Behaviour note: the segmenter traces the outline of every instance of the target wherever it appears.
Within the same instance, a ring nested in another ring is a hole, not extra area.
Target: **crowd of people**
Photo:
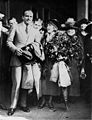
[[[27,10],[23,12],[22,18],[22,22],[20,23],[19,24],[15,18],[9,19],[9,27],[10,28],[5,31],[8,35],[6,43],[8,47],[12,52],[11,61],[10,60],[11,71],[12,85],[11,98],[11,102],[10,107],[7,114],[10,116],[13,115],[16,109],[18,104],[18,99],[19,101],[19,105],[21,110],[25,112],[30,112],[30,108],[27,104],[27,99],[29,94],[33,92],[33,87],[35,86],[38,104],[38,109],[41,109],[46,106],[51,110],[55,110],[55,108],[53,102],[53,97],[61,96],[64,100],[64,102],[66,110],[70,109],[69,108],[68,101],[69,103],[70,95],[72,94],[76,95],[76,96],[80,94],[80,88],[79,84],[80,77],[84,80],[86,76],[85,71],[85,54],[89,57],[92,53],[92,49],[90,44],[90,50],[85,53],[85,40],[84,40],[86,36],[90,36],[90,39],[92,39],[91,36],[92,33],[90,33],[91,29],[90,26],[92,26],[92,22],[87,20],[88,19],[84,18],[78,21],[76,21],[72,18],[68,18],[65,22],[61,24],[57,19],[53,19],[49,20],[44,23],[40,18],[36,19],[33,22],[33,13],[31,10]],[[61,95],[62,92],[62,97]]]

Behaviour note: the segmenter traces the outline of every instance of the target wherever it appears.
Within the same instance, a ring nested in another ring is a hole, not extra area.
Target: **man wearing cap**
[[[7,45],[12,52],[12,55],[10,63],[11,68],[12,72],[11,74],[12,76],[12,84],[13,82],[11,97],[11,103],[10,107],[8,111],[8,115],[13,115],[16,109],[17,104],[19,96],[19,92],[20,86],[21,84],[22,90],[20,103],[21,109],[25,112],[30,112],[30,110],[27,106],[27,98],[28,90],[32,89],[31,90],[32,92],[33,84],[33,80],[34,78],[38,80],[39,81],[38,79],[40,79],[40,72],[38,64],[32,64],[30,63],[26,64],[22,64],[18,57],[23,55],[23,50],[21,49],[29,44],[34,43],[33,47],[34,46],[36,50],[35,52],[41,57],[41,52],[38,53],[37,50],[38,49],[37,46],[40,41],[37,35],[37,32],[35,28],[34,30],[33,23],[33,12],[30,10],[25,10],[23,13],[22,19],[23,21],[12,28],[9,34],[7,41]],[[39,85],[37,86],[38,88],[36,89],[39,89]],[[38,73],[36,76],[35,74],[38,72]],[[37,67],[37,71],[36,69]],[[33,75],[34,73],[34,77]],[[38,91],[39,93],[39,90]]]

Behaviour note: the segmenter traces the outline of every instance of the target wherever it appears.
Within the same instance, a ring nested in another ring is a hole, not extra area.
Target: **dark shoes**
[[[21,110],[25,112],[30,112],[30,111],[29,107],[20,107]]]
[[[15,110],[15,108],[9,108],[7,115],[10,116],[12,116],[14,114]],[[30,109],[27,107],[20,107],[21,110],[25,112],[30,112]]]
[[[38,104],[38,109],[42,109],[45,105],[46,103],[44,99],[39,106]]]
[[[7,115],[10,116],[14,114],[15,110],[15,108],[10,108],[8,111]]]
[[[48,108],[53,109],[54,107],[55,106],[51,103],[48,103]]]
[[[52,103],[48,103],[48,108],[53,111],[57,111],[56,110],[54,107],[53,103],[51,102]]]

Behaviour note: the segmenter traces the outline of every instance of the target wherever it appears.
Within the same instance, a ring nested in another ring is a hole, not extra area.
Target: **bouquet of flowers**
[[[67,61],[69,61],[73,58],[77,60],[77,61],[81,61],[79,60],[82,59],[82,54],[83,56],[82,50],[83,52],[83,47],[80,41],[80,37],[76,35],[72,36],[73,37],[68,36],[66,32],[62,33],[61,31],[57,31],[54,37],[48,42],[47,43],[45,46],[45,53],[49,59],[56,61],[61,60],[59,59],[63,60],[60,58],[67,58]]]

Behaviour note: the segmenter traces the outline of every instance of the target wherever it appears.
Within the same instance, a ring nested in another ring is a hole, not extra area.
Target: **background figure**
[[[0,35],[1,37],[1,32],[6,33],[4,34],[8,35],[8,30],[5,26],[4,28],[2,21],[5,15],[1,13],[0,14]]]
[[[39,46],[38,44],[40,40],[39,41],[39,37],[37,37],[37,32],[38,32],[33,26],[33,12],[31,10],[28,10],[24,11],[22,18],[23,21],[12,28],[10,32],[7,40],[7,44],[9,48],[12,52],[12,55],[10,63],[11,68],[12,72],[12,87],[11,100],[11,104],[8,112],[8,116],[9,115],[15,114],[14,113],[16,109],[19,96],[20,88],[22,88],[21,91],[20,108],[25,112],[29,112],[30,110],[28,106],[27,105],[27,100],[28,90],[32,89],[31,90],[32,92],[33,84],[33,78],[34,80],[33,70],[35,66],[36,62],[34,60],[31,64],[30,62],[24,64],[21,60],[20,62],[19,56],[23,57],[21,56],[24,54],[24,50],[22,48],[32,43],[37,44]],[[35,49],[35,53],[37,54],[37,46]],[[41,57],[41,53],[39,56]],[[40,51],[39,48],[38,50]],[[34,41],[35,39],[35,43]],[[34,46],[36,46],[35,44]],[[30,76],[31,75],[33,76]]]
[[[14,27],[18,24],[16,18],[13,17],[9,19],[8,22],[9,25],[8,25],[11,30],[13,26]]]
[[[83,80],[84,84],[84,89],[85,87],[84,92],[84,98],[85,98],[87,103],[90,103],[91,101],[91,89],[92,85],[91,87],[92,73],[92,22],[90,22],[85,29],[85,31],[87,34],[85,37],[84,41],[84,45],[85,59],[85,69],[86,77],[84,81]]]
[[[39,29],[41,29],[43,25],[43,21],[39,18],[40,19],[36,19],[34,22],[34,25],[35,29],[41,30]]]
[[[38,35],[40,39],[40,42],[42,42],[42,40],[44,37],[44,36],[46,29],[44,28],[44,24],[42,20],[39,18],[40,19],[36,19],[34,22],[34,28],[38,30],[38,32],[39,30]]]
[[[85,55],[85,48],[86,42],[85,41],[86,35],[89,33],[85,32],[85,29],[89,23],[88,19],[84,18],[79,20],[74,24],[79,28],[79,34],[81,37],[81,41],[83,45],[83,50],[84,48],[83,53],[84,56],[80,67],[80,77],[79,75],[80,81],[80,89],[81,87],[80,92],[81,96],[83,97],[85,93],[84,90],[85,92],[85,82],[84,82],[86,79],[85,66],[85,60],[86,56]]]

